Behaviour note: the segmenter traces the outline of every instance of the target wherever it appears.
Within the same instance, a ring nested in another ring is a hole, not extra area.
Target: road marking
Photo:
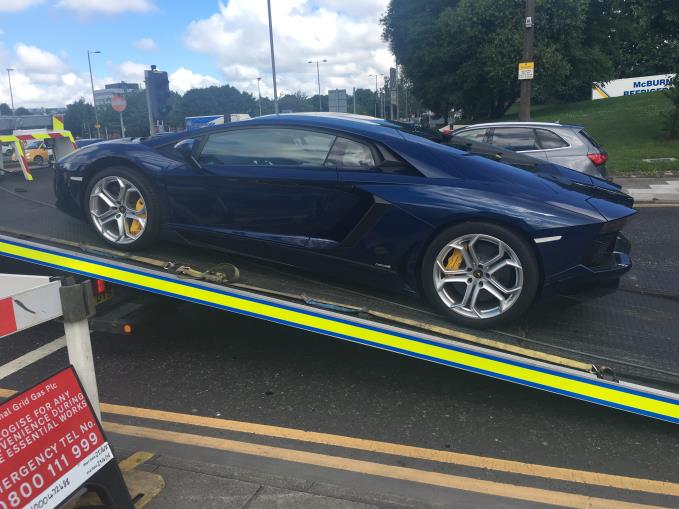
[[[558,480],[673,496],[679,496],[679,484],[593,472],[541,465],[472,455],[371,440],[282,427],[149,409],[109,404],[101,404],[102,412],[106,413],[210,428],[313,443],[348,448],[412,458],[504,472]]]
[[[155,456],[155,454],[150,452],[140,451],[133,454],[125,459],[120,461],[118,465],[121,471],[126,471],[135,469],[138,466],[149,460]]]
[[[108,422],[103,425],[106,432],[141,438],[176,443],[274,459],[401,480],[494,496],[570,508],[605,509],[612,507],[623,509],[648,509],[658,507],[654,506],[600,498],[530,487],[521,486],[390,465],[309,452],[193,434]]]
[[[31,364],[40,360],[66,346],[66,342],[65,337],[62,336],[20,357],[1,366],[0,367],[0,380],[22,369]]]
[[[107,414],[127,416],[250,434],[353,449],[449,464],[563,481],[671,496],[679,496],[679,484],[675,483],[557,467],[500,459],[385,442],[275,426],[150,409],[102,403],[101,410]],[[0,397],[8,398],[14,395],[16,391],[0,388]]]

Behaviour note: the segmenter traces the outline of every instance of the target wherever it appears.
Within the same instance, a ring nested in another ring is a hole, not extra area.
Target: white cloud
[[[0,12],[18,12],[32,7],[43,3],[45,0],[3,0],[0,4]]]
[[[117,14],[128,12],[146,12],[156,9],[152,0],[60,0],[57,4],[57,8],[63,8],[75,11],[80,15],[84,15],[92,13]],[[9,2],[10,0],[2,0]]]
[[[374,81],[368,74],[386,74],[395,61],[381,38],[382,29],[378,21],[386,9],[389,0],[278,0],[272,3],[272,15],[274,22],[274,40],[279,91],[290,93],[300,90],[312,95],[317,92],[316,67],[307,60],[327,59],[328,63],[321,63],[321,86],[324,93],[330,88],[374,87]],[[231,0],[219,3],[219,11],[207,18],[194,21],[188,25],[184,38],[185,45],[191,50],[213,55],[227,83],[252,92],[257,92],[257,76],[262,76],[262,89],[264,94],[272,96],[272,85],[266,2],[247,0]]]
[[[129,61],[125,61],[119,65],[116,70],[119,80],[135,83],[140,83],[144,81],[144,70],[151,68],[146,64]]]
[[[174,72],[168,75],[171,90],[173,90],[183,95],[187,91],[194,88],[203,88],[215,85],[220,85],[220,82],[216,79],[208,75],[203,75],[195,73],[190,70],[183,67],[181,67]]]
[[[133,42],[134,47],[142,51],[153,51],[157,49],[156,43],[152,38],[144,37]]]
[[[86,70],[82,72],[75,71],[66,61],[41,48],[19,43],[11,54],[0,49],[0,69],[11,67],[16,69],[11,75],[15,107],[23,106],[28,108],[45,107],[62,107],[82,97],[91,104],[91,88],[89,74]],[[123,80],[132,83],[144,83],[144,70],[150,68],[147,64],[130,61],[125,61],[119,64],[107,63],[110,75],[93,77],[96,90],[107,84]],[[189,89],[218,85],[219,81],[212,76],[195,73],[189,69],[182,67],[169,74],[170,88],[182,94]],[[0,78],[0,102],[9,102],[8,80]]]

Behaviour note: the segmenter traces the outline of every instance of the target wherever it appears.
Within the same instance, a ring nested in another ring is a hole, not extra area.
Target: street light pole
[[[523,62],[533,62],[534,33],[535,17],[535,0],[526,0],[525,8],[523,52],[522,59]],[[519,121],[525,122],[530,121],[531,99],[531,79],[521,79],[520,85]]]
[[[91,59],[90,54],[97,54],[102,53],[98,50],[92,51],[88,50],[87,49],[89,71],[90,75],[91,87],[93,100],[93,104],[95,116],[95,121],[97,132],[98,137],[101,137],[100,129],[100,125],[98,119],[98,115],[96,106],[96,102],[93,81],[92,68],[91,63]]]
[[[16,69],[11,68],[7,68],[6,71],[7,71],[9,86],[10,97],[11,103],[12,112],[12,116],[15,116],[15,112],[13,98],[13,94],[11,80],[11,75],[10,73]]]
[[[320,78],[319,63],[322,62],[324,63],[327,62],[327,59],[323,59],[322,61],[308,61],[308,63],[315,63],[317,68],[317,79],[318,85],[319,107],[319,112],[323,111],[322,105],[321,92]]]
[[[262,105],[261,101],[262,99],[261,97],[260,82],[262,78],[258,76],[257,81],[258,92],[259,112],[259,116],[262,116]]]
[[[378,77],[383,76],[385,75],[377,74],[371,74],[370,77],[375,77],[375,111],[374,115],[377,119],[378,115],[377,114],[379,98],[378,91]]]
[[[272,26],[271,5],[271,1],[267,0],[269,26],[270,44],[271,59],[273,80],[274,106],[275,115],[279,113],[278,96],[277,92],[276,75],[275,65],[274,48],[273,35]]]

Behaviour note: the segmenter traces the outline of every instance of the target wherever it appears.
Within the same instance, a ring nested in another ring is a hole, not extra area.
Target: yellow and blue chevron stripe
[[[333,313],[262,297],[227,288],[222,288],[195,281],[183,280],[165,274],[84,256],[0,236],[0,255],[90,277],[97,278],[151,292],[283,324],[481,374],[614,408],[672,422],[679,423],[679,395],[647,389],[637,386],[600,380],[591,375],[573,370],[557,368],[545,363],[527,361],[517,356],[503,355],[490,350],[468,347],[464,345],[443,343],[404,331]]]

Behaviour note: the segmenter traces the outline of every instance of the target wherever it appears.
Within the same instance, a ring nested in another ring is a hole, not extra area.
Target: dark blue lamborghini
[[[614,184],[548,163],[513,159],[507,154],[460,149],[407,126],[368,117],[335,114],[271,116],[186,133],[99,143],[78,150],[57,162],[54,182],[59,204],[75,206],[105,241],[123,250],[147,247],[160,237],[258,257],[370,284],[420,293],[451,320],[474,327],[493,326],[522,314],[538,296],[568,284],[601,281],[612,286],[630,266],[629,245],[619,232],[634,211],[631,199]]]

